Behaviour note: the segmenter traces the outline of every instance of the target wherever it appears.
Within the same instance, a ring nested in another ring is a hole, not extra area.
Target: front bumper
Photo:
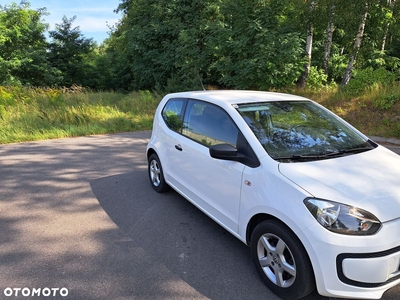
[[[310,257],[314,270],[318,292],[323,296],[340,297],[363,299],[380,299],[385,291],[394,286],[400,283],[400,219],[384,223],[380,231],[376,234],[372,236],[352,236],[336,234],[327,230],[317,223],[298,234],[304,245]]]
[[[383,286],[399,279],[400,279],[400,247],[397,247],[384,251],[372,253],[345,253],[338,255],[336,261],[339,280],[347,284],[360,287],[371,288]]]

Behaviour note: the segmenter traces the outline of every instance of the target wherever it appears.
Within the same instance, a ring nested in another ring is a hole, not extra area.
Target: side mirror
[[[244,164],[252,168],[258,167],[260,165],[259,161],[254,154],[254,152],[243,152],[239,151],[233,146],[229,144],[218,144],[210,147],[209,150],[210,156],[216,159],[226,160],[239,162]],[[252,148],[246,148],[251,149]]]
[[[239,161],[243,158],[239,155],[238,157],[238,150],[233,146],[229,144],[218,144],[210,147],[209,150],[210,156],[217,159]]]

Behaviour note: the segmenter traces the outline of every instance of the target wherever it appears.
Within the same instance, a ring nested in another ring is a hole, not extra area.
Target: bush
[[[387,110],[391,108],[400,98],[400,94],[392,93],[394,94],[391,94],[385,95],[374,100],[374,106],[379,108],[383,110]]]
[[[322,88],[326,86],[328,78],[329,77],[325,74],[324,74],[323,70],[318,70],[317,67],[312,66],[310,68],[307,80],[307,88],[313,90],[317,90]]]
[[[398,77],[395,73],[388,71],[384,68],[380,68],[375,70],[371,67],[361,70],[355,70],[352,78],[349,82],[345,88],[345,92],[349,95],[354,96],[359,95],[363,93],[368,89],[375,89],[379,88],[383,86],[389,85],[394,83]]]

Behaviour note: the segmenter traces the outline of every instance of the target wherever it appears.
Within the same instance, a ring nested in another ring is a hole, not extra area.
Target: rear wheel
[[[252,257],[257,269],[263,280],[273,293],[284,299],[299,299],[311,293],[315,288],[315,282],[313,270],[307,254],[301,243],[295,235],[288,228],[278,221],[274,220],[270,220],[260,223],[254,230],[251,237],[251,249]]]
[[[148,172],[150,181],[152,186],[155,191],[160,193],[169,190],[170,187],[169,187],[164,178],[162,166],[159,158],[156,154],[152,154],[149,158],[148,163]]]

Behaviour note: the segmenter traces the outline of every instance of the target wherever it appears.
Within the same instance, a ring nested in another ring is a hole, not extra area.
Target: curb
[[[382,143],[390,144],[395,145],[396,145],[400,146],[400,141],[399,139],[391,138],[387,138],[372,136],[370,136],[371,140],[372,140],[379,144]]]

